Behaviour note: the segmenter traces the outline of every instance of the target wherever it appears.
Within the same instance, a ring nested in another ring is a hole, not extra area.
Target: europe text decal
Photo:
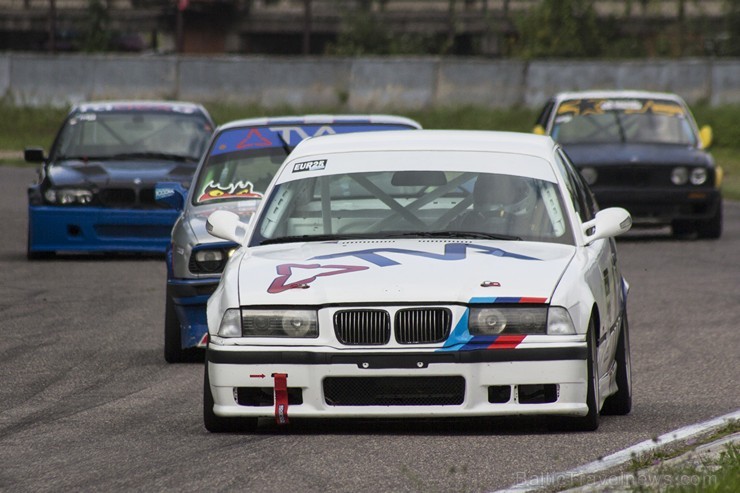
[[[374,248],[312,257],[307,261],[326,260],[333,260],[343,258],[355,258],[381,268],[402,264],[401,262],[388,257],[388,254],[415,256],[437,261],[457,261],[467,259],[468,249],[474,254],[492,255],[498,257],[506,257],[524,260],[538,261],[538,258],[512,253],[498,248],[466,243],[449,243],[445,245],[443,254],[437,254],[423,251],[395,248]],[[279,293],[289,289],[305,288],[319,277],[351,273],[371,268],[372,266],[311,263],[312,264],[292,264],[281,264],[276,267],[278,276],[272,282],[268,289],[268,293]],[[305,269],[313,271],[307,273]]]

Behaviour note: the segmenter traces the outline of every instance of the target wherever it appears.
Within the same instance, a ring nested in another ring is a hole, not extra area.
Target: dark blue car
[[[247,223],[259,206],[264,192],[292,148],[305,139],[341,133],[417,129],[422,128],[417,121],[393,115],[304,115],[237,120],[220,126],[216,131],[187,191],[176,183],[163,183],[157,186],[157,196],[160,201],[183,210],[172,230],[172,243],[166,254],[167,278],[164,326],[164,354],[166,361],[173,363],[200,359],[207,342],[206,303],[218,284],[227,261],[237,246],[210,235],[206,228],[206,220],[213,211],[226,209],[237,214]]]
[[[707,150],[712,140],[711,127],[705,126],[699,129],[686,103],[676,94],[641,91],[589,91],[560,93],[547,102],[537,121],[536,132],[548,134],[561,144],[590,187],[600,207],[622,206],[631,213],[635,226],[670,226],[674,235],[714,239],[722,234],[722,198],[721,194],[722,170]]]
[[[180,212],[155,201],[154,190],[156,182],[171,181],[188,185],[215,126],[208,112],[200,105],[184,102],[146,101],[111,101],[79,104],[71,109],[54,141],[48,156],[38,147],[24,149],[25,161],[42,163],[38,171],[38,180],[28,188],[28,231],[27,254],[29,259],[48,257],[58,252],[148,253],[163,254],[170,242],[170,232]]]

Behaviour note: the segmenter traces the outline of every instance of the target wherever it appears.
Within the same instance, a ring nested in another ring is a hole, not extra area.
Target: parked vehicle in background
[[[560,143],[588,183],[601,207],[619,206],[630,210],[636,225],[657,226],[670,225],[675,235],[697,234],[698,238],[720,238],[722,231],[722,169],[707,150],[712,142],[712,130],[708,125],[699,129],[685,101],[675,94],[640,91],[610,91],[566,92],[558,94],[548,101],[537,120],[535,132],[550,135]]]
[[[264,203],[248,226],[233,211],[213,211],[207,221],[209,231],[223,240],[243,245],[226,264],[220,284],[207,305],[208,338],[204,380],[204,426],[211,432],[253,430],[261,417],[285,424],[292,418],[448,417],[518,415],[558,416],[575,429],[594,430],[599,426],[599,413],[628,414],[631,407],[631,375],[626,302],[628,287],[621,274],[613,237],[630,229],[630,214],[620,207],[597,211],[587,186],[551,137],[503,132],[422,130],[329,136],[304,141],[292,152],[265,193]]]
[[[41,147],[25,148],[24,155],[26,161],[40,163],[37,182],[28,187],[29,208],[27,254],[29,259],[48,257],[58,252],[151,253],[164,253],[169,243],[171,229],[179,214],[177,210],[164,207],[155,201],[154,188],[156,183],[165,180],[188,184],[214,129],[214,123],[206,109],[200,105],[186,102],[154,101],[103,101],[82,103],[73,107],[63,123],[47,157]]]
[[[167,280],[164,325],[164,356],[169,363],[201,359],[206,342],[207,330],[205,313],[206,301],[216,288],[225,264],[238,245],[234,242],[220,240],[210,235],[206,229],[206,220],[211,211],[227,209],[237,213],[243,221],[247,222],[256,209],[275,173],[293,147],[306,138],[340,133],[416,129],[421,126],[411,119],[390,115],[303,115],[239,120],[220,126],[215,133],[208,150],[196,173],[189,191],[177,184],[163,183],[158,187],[158,198],[183,211],[173,227],[171,244],[166,253],[167,267]]]

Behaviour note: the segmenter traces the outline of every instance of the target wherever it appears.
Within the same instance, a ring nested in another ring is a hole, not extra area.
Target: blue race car
[[[186,102],[156,101],[112,101],[81,103],[71,109],[55,139],[48,157],[40,147],[25,148],[25,161],[43,163],[38,171],[38,181],[27,188],[29,204],[27,258],[34,259],[53,256],[57,252],[149,253],[162,255],[169,244],[171,229],[179,214],[178,210],[164,207],[154,199],[154,184],[165,180],[188,184],[191,179],[215,126],[208,112],[200,105]]]
[[[246,222],[254,214],[268,185],[292,148],[306,138],[341,133],[413,129],[422,128],[416,121],[403,117],[384,115],[343,116],[339,115],[309,115],[239,120],[220,126],[216,131],[188,190],[176,183],[160,183],[157,187],[157,199],[182,211],[172,230],[172,242],[166,253],[167,275],[164,339],[164,357],[169,363],[200,360],[207,342],[206,302],[218,285],[224,266],[237,245],[211,236],[206,229],[206,220],[213,211],[226,209],[235,212]]]

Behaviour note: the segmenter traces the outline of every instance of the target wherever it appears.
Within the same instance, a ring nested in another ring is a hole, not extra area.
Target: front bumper
[[[28,248],[30,252],[111,252],[134,253],[164,253],[170,241],[171,230],[179,214],[177,210],[133,210],[92,207],[62,207],[29,205],[29,226]]]
[[[208,331],[206,313],[207,301],[218,286],[219,279],[207,278],[209,279],[167,279],[167,291],[173,302],[181,330],[181,343],[183,349],[199,347],[205,348],[205,337]]]
[[[632,188],[628,189],[601,187],[591,187],[600,208],[617,207],[622,207],[628,210],[632,216],[634,224],[669,224],[674,220],[707,220],[715,216],[721,204],[721,192],[716,189],[703,189],[643,188]]]
[[[280,417],[313,418],[338,417],[449,417],[513,415],[549,415],[582,416],[587,413],[587,350],[584,342],[566,346],[441,352],[372,352],[340,351],[328,352],[287,349],[280,351],[209,345],[206,358],[215,414],[222,417],[277,417],[278,407],[272,397],[279,377],[287,388],[288,399],[280,409]]]

